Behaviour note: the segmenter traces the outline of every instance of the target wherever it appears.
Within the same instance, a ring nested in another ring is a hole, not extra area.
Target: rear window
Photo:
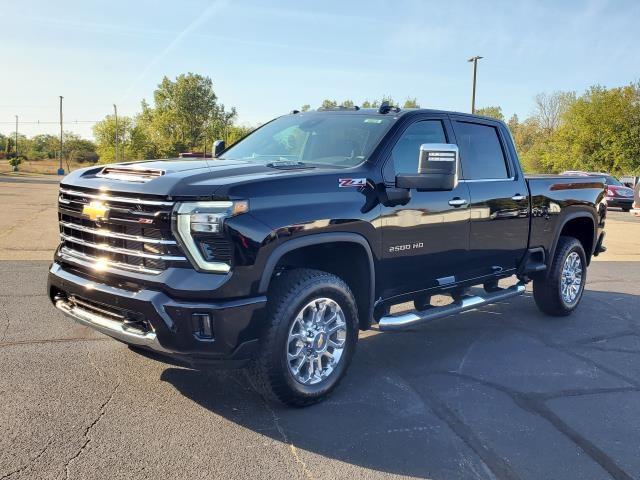
[[[460,153],[463,178],[470,180],[495,179],[505,179],[509,178],[504,154],[496,127],[492,126],[466,122],[455,122],[456,136]]]
[[[623,185],[619,180],[612,176],[608,175],[609,176],[605,176],[605,183],[608,185],[619,186],[623,186]]]

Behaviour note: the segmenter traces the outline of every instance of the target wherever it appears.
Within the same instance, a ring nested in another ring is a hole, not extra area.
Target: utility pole
[[[118,122],[117,107],[114,103],[113,105],[114,109],[115,123],[115,163],[119,162],[118,161],[118,145],[119,141],[118,136]]]
[[[63,148],[63,112],[62,108],[63,96],[59,96],[59,108],[60,130],[60,141],[59,160],[59,164],[58,175],[64,175],[65,172],[62,166]]]
[[[18,157],[18,115],[15,115],[16,124],[15,131],[15,151],[16,161]]]
[[[484,58],[481,56],[474,56],[467,61],[469,62],[473,62],[473,77],[472,94],[471,113],[475,115],[475,106],[476,90],[477,68],[477,64],[478,60]]]

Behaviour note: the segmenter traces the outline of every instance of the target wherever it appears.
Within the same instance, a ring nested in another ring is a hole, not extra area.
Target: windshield
[[[367,159],[394,119],[374,115],[313,113],[309,114],[302,113],[279,118],[263,126],[224,152],[222,159],[248,160],[266,163],[287,162],[344,167],[356,166]]]
[[[624,186],[619,180],[612,176],[609,175],[605,177],[605,182],[607,185],[620,186]]]

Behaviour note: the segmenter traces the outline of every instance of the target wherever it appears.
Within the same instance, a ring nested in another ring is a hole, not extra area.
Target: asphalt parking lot
[[[55,184],[0,183],[0,198],[6,207],[0,218],[0,479],[235,478],[385,478],[395,476],[442,479],[625,479],[640,478],[640,220],[611,211],[608,227],[608,252],[592,263],[582,305],[575,315],[564,319],[548,318],[537,311],[530,294],[403,333],[362,333],[356,356],[346,379],[328,402],[304,409],[289,409],[265,403],[241,372],[215,370],[200,372],[136,354],[125,346],[71,322],[53,309],[44,293],[47,269],[56,238]]]

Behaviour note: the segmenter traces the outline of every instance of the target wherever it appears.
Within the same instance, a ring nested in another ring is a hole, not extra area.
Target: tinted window
[[[605,176],[605,183],[608,185],[619,186],[623,186],[623,184],[614,177],[612,176]]]
[[[506,166],[505,159],[496,128],[492,126],[463,122],[456,122],[456,135],[461,157],[462,172],[465,179],[497,179],[508,178],[508,172]]]
[[[392,151],[392,156],[396,173],[417,173],[418,167],[419,153],[420,145],[426,143],[446,143],[446,138],[442,122],[438,120],[430,120],[416,122],[408,127],[397,142]]]

